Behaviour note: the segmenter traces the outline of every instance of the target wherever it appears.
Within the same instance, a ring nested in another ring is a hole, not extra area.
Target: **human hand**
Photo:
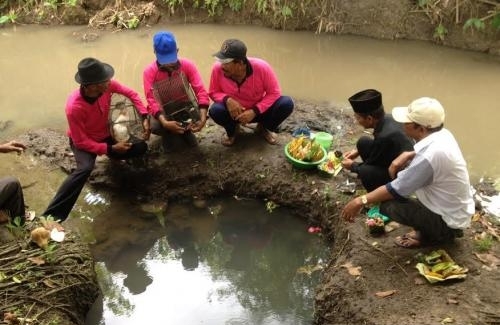
[[[239,102],[232,98],[228,98],[226,102],[226,106],[231,117],[235,120],[236,120],[239,115],[244,111],[244,108]]]
[[[346,159],[348,159],[352,160],[356,159],[359,155],[358,151],[355,149],[348,151],[344,153],[343,157]]]
[[[351,170],[352,166],[352,164],[355,162],[351,159],[348,159],[344,158],[341,162],[342,167],[348,170]]]
[[[200,120],[195,123],[190,124],[188,128],[188,129],[192,131],[193,133],[198,132],[202,130],[206,123],[206,117],[202,117]]]
[[[118,153],[124,153],[128,151],[132,146],[132,144],[128,142],[119,142],[117,143],[112,145],[112,151]]]
[[[359,214],[363,206],[363,204],[360,198],[356,197],[347,203],[344,207],[341,213],[341,217],[346,221],[350,222],[354,222],[355,221],[355,217]]]
[[[0,152],[6,153],[14,151],[18,153],[19,154],[23,152],[26,148],[27,147],[23,144],[13,140],[1,145],[0,146]]]
[[[391,178],[391,179],[395,179],[398,172],[406,167],[414,156],[415,156],[415,151],[410,151],[412,152],[403,152],[391,162],[391,164],[388,169],[389,174]]]
[[[150,122],[148,118],[147,118],[143,120],[143,130],[144,128],[143,135],[143,140],[148,140],[150,137],[151,133]]]
[[[168,130],[172,133],[177,134],[182,134],[186,131],[186,127],[181,123],[176,121],[162,121],[162,127]]]
[[[240,124],[244,125],[251,122],[255,117],[256,116],[255,112],[251,109],[244,111],[236,117],[236,120],[241,123]]]

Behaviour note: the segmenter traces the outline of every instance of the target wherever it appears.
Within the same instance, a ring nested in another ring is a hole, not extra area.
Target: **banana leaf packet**
[[[440,250],[433,251],[426,255],[422,254],[418,254],[416,257],[419,262],[416,267],[420,274],[426,278],[431,283],[435,283],[453,279],[464,279],[468,270],[467,268],[459,266],[448,254],[445,250],[440,249]]]

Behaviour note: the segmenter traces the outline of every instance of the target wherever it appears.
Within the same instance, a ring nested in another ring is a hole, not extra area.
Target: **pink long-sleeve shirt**
[[[261,59],[248,57],[248,60],[251,68],[251,72],[241,84],[225,76],[221,67],[221,63],[217,62],[213,66],[210,80],[209,93],[210,98],[215,102],[223,102],[226,97],[231,97],[238,101],[246,109],[257,108],[260,113],[265,112],[281,95],[281,91],[279,83],[275,74],[270,65],[265,61]]]
[[[132,89],[125,86],[114,80],[111,80],[108,89],[92,104],[86,101],[82,96],[80,88],[72,92],[69,97],[66,104],[66,115],[69,126],[67,133],[77,148],[83,150],[100,155],[107,154],[107,144],[103,141],[110,136],[108,119],[111,103],[111,98],[113,93],[121,94],[129,98],[135,106],[141,115],[147,114],[148,112],[138,93]]]
[[[155,60],[144,69],[143,74],[143,85],[149,112],[153,116],[157,117],[161,109],[161,108],[154,95],[153,88],[154,83],[169,78],[168,72],[159,69],[156,60]],[[210,101],[208,94],[204,85],[200,74],[197,68],[193,62],[184,58],[179,58],[180,66],[179,70],[174,71],[173,74],[181,72],[184,73],[194,92],[200,107],[208,108]]]

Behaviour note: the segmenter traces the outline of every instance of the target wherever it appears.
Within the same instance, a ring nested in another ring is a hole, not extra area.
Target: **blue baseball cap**
[[[160,31],[154,35],[153,39],[154,49],[156,55],[157,61],[161,64],[168,64],[177,62],[178,58],[177,57],[177,48],[176,41],[174,35],[170,32],[164,31]]]

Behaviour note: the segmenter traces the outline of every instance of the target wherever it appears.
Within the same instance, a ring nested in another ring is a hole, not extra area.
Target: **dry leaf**
[[[454,299],[448,298],[447,300],[447,304],[458,304],[458,301]]]
[[[387,290],[389,291],[376,292],[375,295],[376,296],[380,298],[384,298],[392,295],[396,293],[398,291],[396,290]]]
[[[355,276],[360,276],[361,274],[361,267],[359,266],[353,266],[351,262],[348,262],[340,266],[343,267],[347,269],[349,274]]]
[[[58,286],[56,284],[55,285],[53,281],[49,280],[44,280],[43,282],[47,287],[54,288]]]
[[[447,318],[442,319],[440,323],[442,324],[446,324],[453,323],[454,321],[454,319],[450,317],[445,317]]]
[[[498,257],[493,254],[488,253],[480,254],[478,253],[474,253],[474,254],[481,262],[485,264],[491,268],[496,269],[497,266],[500,266],[500,260]]]
[[[43,258],[39,257],[29,257],[28,260],[32,262],[32,263],[37,265],[41,265],[45,264],[45,260]]]
[[[15,314],[10,312],[5,312],[3,322],[7,323],[8,324],[19,324],[20,322]]]

